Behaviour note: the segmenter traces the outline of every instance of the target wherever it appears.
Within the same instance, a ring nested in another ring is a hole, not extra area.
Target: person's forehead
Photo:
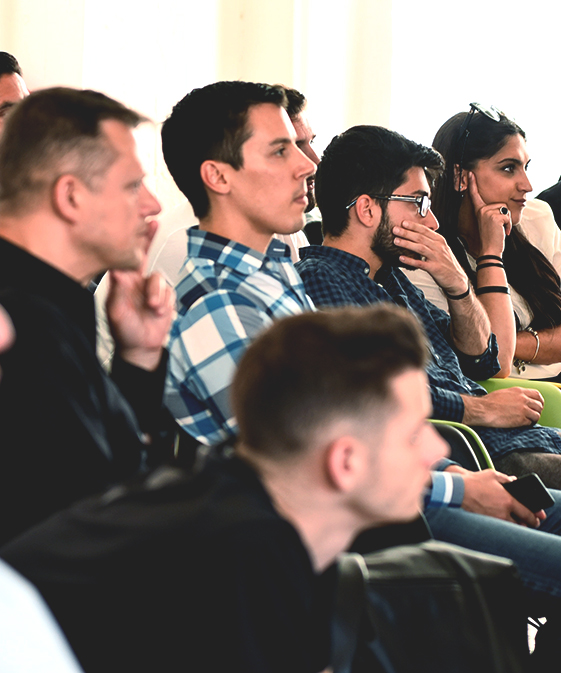
[[[7,102],[17,102],[23,99],[29,93],[22,77],[16,73],[0,75],[0,104]]]
[[[294,140],[296,139],[296,133],[285,109],[270,103],[263,103],[251,107],[248,114],[248,127],[251,133],[251,137],[247,142],[254,140],[260,142],[271,142],[277,139],[288,138]]]
[[[310,124],[307,113],[304,110],[291,120],[294,127],[297,137],[297,141],[309,140],[313,139],[315,135]]]
[[[529,162],[529,155],[527,150],[526,141],[519,133],[514,135],[510,136],[506,142],[491,159],[494,161],[500,161],[506,158],[511,158],[520,160],[523,164]]]
[[[397,193],[401,193],[406,195],[410,193],[421,192],[430,193],[431,189],[424,168],[420,167],[413,167],[407,171],[404,182],[393,192]]]

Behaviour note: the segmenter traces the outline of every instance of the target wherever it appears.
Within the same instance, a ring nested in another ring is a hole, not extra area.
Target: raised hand
[[[511,215],[505,203],[496,203],[486,204],[481,197],[477,185],[476,177],[473,172],[468,172],[468,184],[469,192],[477,219],[481,246],[480,254],[490,254],[502,256],[504,248],[505,237],[510,234],[512,227]]]

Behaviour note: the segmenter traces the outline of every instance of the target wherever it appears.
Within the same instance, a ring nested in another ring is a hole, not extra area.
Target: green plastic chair
[[[545,403],[544,408],[538,422],[544,426],[561,428],[561,388],[557,384],[545,381],[510,378],[500,379],[494,378],[477,382],[481,385],[489,392],[497,390],[516,386],[520,387],[537,389],[542,394]]]
[[[431,422],[436,425],[446,425],[454,427],[462,433],[471,447],[479,464],[481,469],[495,469],[491,458],[484,444],[478,434],[473,429],[466,425],[458,422],[448,421],[443,420],[431,419]]]

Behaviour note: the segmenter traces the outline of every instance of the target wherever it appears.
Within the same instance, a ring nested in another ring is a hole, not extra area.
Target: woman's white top
[[[528,200],[519,226],[528,239],[552,264],[561,277],[561,231],[556,223],[550,206],[546,203],[537,199]],[[419,270],[403,270],[411,282],[424,292],[426,298],[437,306],[448,312],[448,302],[443,292],[427,272]],[[519,374],[517,369],[513,366],[510,376],[515,378],[532,379],[540,379],[556,377],[561,371],[561,361],[547,365],[526,365],[524,371]],[[510,286],[512,304],[520,322],[521,329],[525,328],[530,324],[533,317],[532,311],[524,298]],[[474,259],[468,255],[468,261],[475,271],[476,264]]]

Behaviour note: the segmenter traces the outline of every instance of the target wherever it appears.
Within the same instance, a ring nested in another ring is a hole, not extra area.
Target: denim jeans
[[[473,550],[508,558],[515,562],[523,582],[528,590],[530,615],[538,617],[561,613],[561,491],[551,490],[556,503],[546,511],[547,517],[541,524],[539,529],[532,529],[502,520],[468,512],[460,508],[427,508],[424,513],[435,539],[451,543]]]

